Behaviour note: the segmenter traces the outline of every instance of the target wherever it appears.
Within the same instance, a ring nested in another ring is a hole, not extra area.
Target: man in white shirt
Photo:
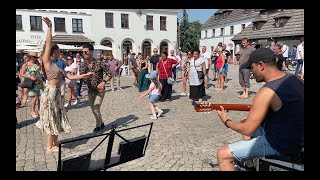
[[[211,62],[211,57],[209,52],[206,51],[206,46],[203,46],[202,48],[202,52],[200,53],[200,57],[204,59],[205,60],[206,68],[206,73],[205,73],[206,75],[204,79],[204,83],[206,84],[204,84],[205,88],[208,88],[208,81],[209,77],[208,79],[209,65],[210,60]]]
[[[173,76],[174,80],[176,80],[177,76],[178,75],[176,75],[179,70],[181,73],[180,77],[182,78],[182,73],[181,69],[182,69],[181,63],[181,59],[179,55],[175,55],[175,54],[174,50],[170,50],[170,55],[167,57],[173,59],[179,62],[179,63],[176,67],[172,68]]]
[[[285,64],[289,64],[287,62],[288,57],[289,47],[282,42],[279,44],[282,46],[281,51],[284,58],[284,60],[282,66],[283,68],[282,69],[286,71],[288,70],[287,65]]]
[[[300,73],[302,65],[303,65],[304,57],[304,40],[302,40],[304,39],[300,40],[300,43],[297,48],[296,58],[297,60],[297,65],[295,73],[295,74],[297,77],[299,73]]]

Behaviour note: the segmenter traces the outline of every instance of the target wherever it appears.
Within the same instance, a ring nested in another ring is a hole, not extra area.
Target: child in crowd
[[[150,74],[146,74],[145,77],[151,80],[151,85],[150,83],[149,87],[148,91],[147,91],[139,96],[141,98],[147,95],[149,95],[149,103],[152,113],[151,119],[154,120],[158,118],[164,112],[156,106],[155,103],[159,101],[161,93],[161,88],[162,88],[161,84],[158,80],[157,76],[157,72],[156,71],[152,71]],[[156,116],[156,112],[157,110],[158,114]]]

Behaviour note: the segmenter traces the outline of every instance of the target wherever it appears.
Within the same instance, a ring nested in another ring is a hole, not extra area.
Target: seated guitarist
[[[229,128],[243,135],[244,140],[223,146],[218,150],[217,155],[220,171],[231,171],[235,170],[233,162],[236,160],[242,163],[247,167],[253,167],[252,159],[266,156],[283,157],[294,157],[301,151],[304,145],[304,83],[293,75],[277,70],[276,61],[273,55],[274,53],[268,48],[260,48],[252,52],[248,60],[241,68],[249,68],[255,77],[257,82],[266,82],[264,86],[258,91],[253,100],[252,106],[246,118],[238,122],[229,119],[227,114],[221,106],[217,113],[223,123]]]

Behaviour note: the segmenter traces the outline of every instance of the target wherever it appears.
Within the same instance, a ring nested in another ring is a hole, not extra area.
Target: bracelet
[[[106,83],[108,82],[106,80],[101,80]]]
[[[228,119],[225,121],[224,122],[225,125],[228,129],[229,127],[227,126],[227,122],[232,120]]]

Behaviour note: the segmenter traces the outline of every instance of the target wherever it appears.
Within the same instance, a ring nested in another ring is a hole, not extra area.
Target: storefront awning
[[[94,43],[94,41],[82,35],[54,35],[52,39],[53,43],[57,43],[71,45],[82,45],[88,43]]]

